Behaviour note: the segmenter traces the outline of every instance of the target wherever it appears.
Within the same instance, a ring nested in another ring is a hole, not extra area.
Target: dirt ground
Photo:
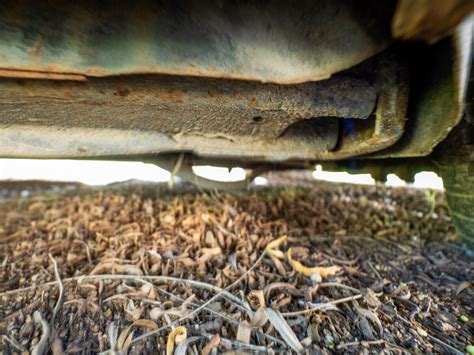
[[[237,194],[195,191],[189,188],[170,193],[165,186],[132,184],[99,189],[89,189],[73,184],[47,185],[35,188],[18,186],[0,187],[0,353],[88,353],[105,352],[116,354],[154,353],[182,354],[307,352],[311,354],[400,353],[474,353],[474,261],[466,255],[456,236],[443,195],[422,190],[307,182],[292,186],[278,184]]]

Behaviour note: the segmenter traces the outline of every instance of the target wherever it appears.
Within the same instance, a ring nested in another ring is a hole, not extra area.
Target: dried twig
[[[54,323],[58,312],[62,304],[64,295],[64,287],[59,273],[58,266],[56,261],[50,253],[49,256],[53,264],[55,276],[57,280],[57,283],[59,287],[59,296],[53,311],[53,314],[50,321],[52,326],[54,327]]]
[[[385,340],[381,339],[377,340],[371,341],[358,341],[343,343],[339,344],[336,348],[339,349],[343,349],[348,347],[357,346],[367,347],[371,345],[380,345],[385,343]]]
[[[303,352],[304,348],[286,320],[282,316],[282,315],[278,310],[274,310],[269,307],[265,307],[265,312],[271,324],[285,341],[290,349],[298,353]]]
[[[4,335],[1,337],[13,347],[19,351],[22,352],[26,352],[27,350],[25,347],[13,338],[10,338],[6,335]]]
[[[135,343],[152,335],[160,333],[160,332],[178,324],[183,321],[193,316],[198,313],[205,308],[210,304],[221,296],[230,289],[237,285],[241,281],[246,278],[249,273],[257,266],[266,254],[264,251],[260,256],[250,268],[242,275],[235,281],[230,285],[223,289],[204,303],[199,307],[195,309],[189,314],[178,319],[174,321],[169,324],[158,329],[144,334],[134,339],[131,343]],[[253,315],[253,313],[250,309],[251,315]]]
[[[319,288],[323,288],[334,287],[343,288],[349,290],[353,292],[359,293],[361,292],[360,290],[353,287],[336,282],[324,282],[318,284]]]
[[[79,239],[75,239],[74,241],[73,239],[73,243],[77,243],[83,245],[85,249],[87,258],[90,265],[91,263],[92,265],[92,259],[89,246],[84,241]]]
[[[46,320],[45,320],[40,312],[36,311],[35,311],[33,315],[34,322],[41,325],[42,329],[42,333],[41,337],[39,341],[33,349],[31,354],[34,355],[40,355],[44,354],[47,347],[49,338],[51,333],[50,332],[50,326]]]
[[[462,352],[452,346],[428,333],[427,334],[428,338],[442,346],[448,349],[453,353],[459,355],[465,354]],[[410,327],[414,324],[401,316],[397,314],[396,317],[398,319]]]
[[[256,352],[264,352],[264,353],[268,352],[269,348],[264,346],[258,346],[250,344],[243,343],[238,341],[220,337],[220,342],[236,347],[240,349],[245,349],[250,350]],[[213,335],[214,334],[203,333],[203,336],[207,337],[208,339],[212,339]]]
[[[421,254],[424,238],[449,239],[453,232],[447,208],[436,209],[440,218],[426,217],[425,208],[414,195],[405,201],[396,190],[384,195],[377,189],[361,190],[346,186],[336,191],[316,188],[316,192],[294,189],[235,195],[213,192],[207,195],[170,193],[164,184],[137,190],[126,184],[127,193],[102,191],[48,203],[21,205],[17,211],[0,203],[0,234],[13,233],[0,254],[0,298],[5,304],[4,317],[0,323],[9,339],[0,337],[7,351],[17,351],[19,343],[31,352],[44,332],[32,319],[34,310],[42,313],[50,329],[49,340],[42,352],[60,353],[85,345],[86,351],[133,352],[165,351],[167,338],[179,343],[170,333],[173,320],[183,321],[178,325],[186,327],[192,341],[177,347],[182,354],[221,350],[250,351],[267,347],[289,352],[288,334],[294,333],[304,347],[329,347],[338,352],[377,351],[384,353],[407,353],[406,333],[415,336],[417,352],[443,351],[454,353],[448,345],[461,351],[472,339],[468,324],[461,324],[469,313],[469,283],[474,269],[454,242],[435,242]],[[291,270],[284,247],[274,248],[271,253],[277,264],[266,256],[248,275],[243,275],[275,236],[287,235],[301,263],[323,266],[344,265],[345,272],[323,282],[316,276],[312,282]],[[252,307],[263,304],[288,315],[277,320],[279,328],[269,323]],[[378,294],[365,287],[382,278],[387,301],[382,309]],[[107,337],[107,324],[116,323],[116,334]],[[361,234],[366,236],[342,245],[346,238]],[[398,257],[400,248],[392,242],[400,243],[407,252],[405,257]],[[142,334],[150,337],[131,345],[133,338]],[[246,278],[231,289],[225,288],[241,276]],[[400,303],[403,308],[403,323],[396,317]],[[165,325],[162,332],[151,336],[147,333]],[[441,311],[447,314],[441,323],[436,321]],[[145,329],[136,323],[150,322],[157,320]],[[208,305],[204,303],[214,296],[221,298]],[[447,292],[432,294],[434,286]],[[114,341],[120,345],[109,348],[107,341]],[[49,260],[48,253],[55,256],[56,265]],[[411,280],[416,277],[423,278],[423,284]],[[156,190],[165,192],[156,199]],[[438,265],[438,259],[451,264]],[[400,347],[388,342],[389,337]],[[376,264],[383,265],[383,273]],[[452,297],[457,289],[459,297]]]
[[[229,300],[233,302],[238,306],[246,309],[243,303],[240,299],[226,290],[210,284],[194,280],[185,279],[169,276],[136,275],[108,274],[99,274],[97,275],[93,275],[75,276],[61,280],[63,284],[74,282],[79,282],[91,280],[128,280],[142,282],[146,280],[158,282],[171,282],[182,283],[189,287],[196,287],[205,289],[225,297]],[[39,288],[43,288],[56,285],[59,281],[57,280],[41,284],[33,285],[28,287],[11,290],[0,293],[0,297],[20,293]],[[232,285],[228,287],[234,286]]]
[[[311,306],[311,308],[299,311],[283,313],[282,315],[285,317],[293,317],[306,314],[311,313],[315,311],[323,309],[329,306],[356,300],[362,297],[361,293],[356,295],[339,299]]]
[[[241,322],[234,319],[226,315],[216,311],[209,307],[206,307],[205,310],[213,314],[214,315],[219,317],[236,326],[238,326]],[[262,336],[273,342],[278,343],[281,345],[287,345],[279,339],[272,336],[268,334],[261,332],[258,329],[254,330]],[[182,302],[183,302],[187,301],[180,297],[160,288],[157,288],[157,290],[165,294]],[[198,307],[202,305],[192,302],[188,303],[196,307]],[[142,299],[142,302],[147,302],[150,300],[144,299]]]
[[[379,280],[383,280],[383,279],[380,274],[375,268],[369,260],[368,263],[369,266],[375,274]]]

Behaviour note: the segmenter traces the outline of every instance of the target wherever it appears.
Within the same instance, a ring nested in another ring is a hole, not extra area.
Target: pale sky
[[[155,165],[138,162],[108,161],[78,160],[44,160],[22,159],[0,159],[0,180],[33,180],[74,181],[92,185],[104,185],[109,183],[134,179],[156,182],[167,182],[171,176],[169,172]],[[314,178],[320,180],[373,185],[376,181],[368,174],[351,174],[344,172],[333,172],[323,171],[319,165],[313,173]],[[208,166],[197,166],[192,168],[196,174],[207,178],[222,181],[237,181],[245,178],[245,171],[241,168],[228,169]],[[422,188],[443,189],[442,179],[432,172],[421,172],[415,176],[415,181],[412,186]],[[392,173],[387,178],[387,186],[406,186],[405,182]],[[259,185],[264,185],[266,182],[264,178],[259,178],[254,182]]]

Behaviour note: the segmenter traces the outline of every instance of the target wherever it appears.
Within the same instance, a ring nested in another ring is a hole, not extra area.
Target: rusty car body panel
[[[393,1],[382,4],[376,0],[366,1],[366,7],[360,7],[357,1],[349,0],[335,2],[330,0],[289,2],[229,1],[136,1],[77,1],[57,0],[51,1],[5,0],[0,3],[0,69],[5,76],[18,77],[21,71],[45,78],[61,79],[61,75],[71,75],[71,79],[132,74],[161,74],[247,80],[285,84],[299,83],[324,79],[339,71],[352,67],[386,48],[390,41],[389,21],[394,5]]]

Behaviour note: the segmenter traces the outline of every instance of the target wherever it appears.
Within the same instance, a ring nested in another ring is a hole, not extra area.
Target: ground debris
[[[142,189],[81,189],[80,193],[44,198],[27,194],[20,198],[6,199],[0,205],[0,353],[8,354],[27,351],[38,353],[167,353],[263,352],[352,353],[370,352],[463,353],[474,344],[473,304],[474,262],[466,256],[456,237],[442,193],[436,194],[435,208],[423,191],[401,188],[367,187],[321,183],[302,187],[274,187],[237,194],[196,192],[151,194]]]

